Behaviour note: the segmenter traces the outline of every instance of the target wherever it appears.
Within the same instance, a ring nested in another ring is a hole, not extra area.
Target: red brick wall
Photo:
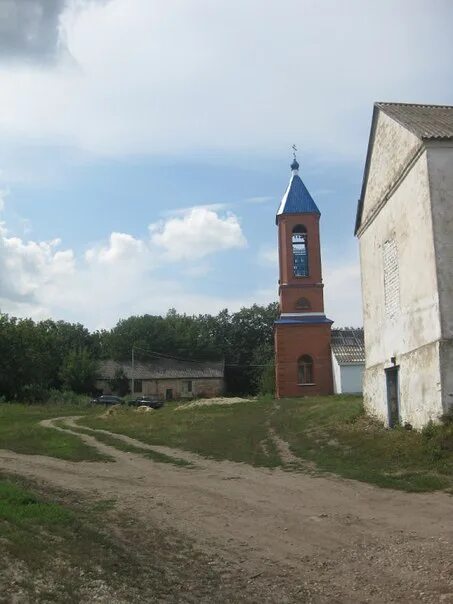
[[[280,293],[280,312],[285,313],[310,312],[323,312],[323,285],[317,286],[310,284],[305,287],[298,284],[294,286],[281,286]],[[303,311],[297,308],[297,301],[302,297],[308,299],[311,306],[310,310]]]
[[[331,360],[331,331],[330,324],[309,325],[285,324],[276,324],[274,333],[276,364],[276,398],[312,395],[327,395],[333,393],[332,367]],[[314,385],[298,385],[298,360],[303,355],[310,355],[313,360],[313,373]]]
[[[170,379],[148,380],[141,380],[142,384],[142,393],[145,395],[156,395],[165,399],[167,389],[173,389],[173,398],[187,398],[200,396],[213,397],[222,395],[224,391],[224,380],[221,378],[194,378],[192,381],[192,394],[188,393],[186,388],[184,388],[184,383],[187,383],[188,379]],[[96,383],[96,387],[103,391],[104,394],[111,394],[111,388],[108,380],[100,380]],[[141,392],[134,392],[137,397]]]
[[[278,220],[279,238],[280,280],[281,284],[291,283],[296,284],[313,284],[322,282],[319,231],[319,214],[292,214],[280,216]],[[309,275],[306,277],[295,277],[293,273],[292,246],[292,232],[294,227],[300,224],[305,225],[307,232],[307,244],[309,267]]]

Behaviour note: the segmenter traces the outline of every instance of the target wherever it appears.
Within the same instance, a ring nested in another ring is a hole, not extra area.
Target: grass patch
[[[160,445],[187,450],[209,458],[247,463],[258,466],[276,467],[282,464],[277,451],[269,440],[267,418],[272,409],[272,401],[263,402],[251,401],[247,403],[240,403],[232,405],[218,405],[194,407],[183,410],[176,410],[177,404],[168,404],[160,410],[144,414],[138,413],[132,409],[122,409],[108,417],[90,416],[82,419],[80,423],[89,427],[105,429],[112,432],[125,434],[150,445]]]
[[[86,503],[77,496],[55,491],[43,491],[42,487],[0,474],[0,603],[31,602],[38,604],[57,602],[76,604],[80,602],[131,602],[142,604],[165,602],[186,602],[190,604],[217,601],[222,602],[257,601],[256,586],[242,570],[241,566],[228,564],[218,555],[210,556],[199,551],[189,539],[151,516],[145,523],[119,513],[110,500]],[[277,587],[281,594],[288,587],[285,583]]]
[[[168,463],[179,466],[186,467],[194,467],[194,464],[186,460],[169,456],[162,453],[141,447],[128,443],[123,440],[112,435],[97,431],[93,431],[89,429],[78,426],[78,427],[71,426],[71,430],[94,437],[99,441],[116,449],[126,452],[140,454],[154,461],[162,463]],[[64,420],[56,424],[65,429]]]
[[[18,526],[24,526],[38,522],[45,525],[63,524],[73,519],[72,515],[66,510],[60,506],[54,504],[41,502],[35,495],[25,490],[10,480],[0,480],[0,522],[5,522],[12,523]]]
[[[107,577],[114,591],[119,583],[111,575],[111,569],[119,559],[127,561],[127,556],[96,527],[100,522],[99,512],[93,508],[88,507],[82,512],[80,508],[76,509],[41,493],[25,481],[0,474],[0,540],[2,547],[2,556],[0,560],[0,575],[3,601],[14,601],[8,597],[17,591],[29,601],[38,602],[82,602],[85,587],[94,586]]]
[[[387,429],[364,414],[361,398],[342,396],[278,401],[279,409],[272,416],[271,422],[278,434],[288,442],[294,454],[301,458],[315,462],[319,469],[380,486],[418,492],[453,488],[453,427],[438,425],[421,432],[409,431],[403,428]]]
[[[35,405],[13,404],[0,404],[0,449],[7,449],[21,454],[44,455],[75,461],[104,461],[109,459],[93,448],[85,444],[75,436],[40,426],[39,421],[60,416],[92,414],[97,410],[81,406],[55,405]]]
[[[343,395],[274,401],[265,399],[242,404],[205,406],[176,410],[176,405],[169,405],[159,411],[147,414],[139,414],[130,409],[123,409],[109,417],[90,416],[83,418],[82,423],[93,428],[100,428],[130,436],[150,445],[164,445],[194,452],[206,457],[221,460],[225,459],[273,468],[282,465],[278,450],[269,435],[269,426],[273,427],[280,438],[288,443],[293,454],[302,460],[313,462],[318,470],[335,473],[345,477],[368,482],[379,486],[417,492],[440,490],[453,490],[453,422],[437,426],[431,425],[421,432],[411,431],[400,428],[389,430],[364,415],[361,397]],[[288,464],[287,469],[302,469],[304,465]]]

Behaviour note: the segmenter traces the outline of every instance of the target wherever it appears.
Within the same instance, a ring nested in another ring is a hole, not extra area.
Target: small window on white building
[[[386,240],[383,245],[383,257],[384,279],[384,294],[385,314],[387,318],[393,318],[400,312],[400,286],[399,277],[398,254],[397,246],[395,240]]]

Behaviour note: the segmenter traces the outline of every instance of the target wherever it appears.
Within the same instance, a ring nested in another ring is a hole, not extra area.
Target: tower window
[[[310,301],[307,298],[303,297],[297,300],[295,306],[297,310],[307,311],[311,310],[311,305]]]
[[[294,275],[297,276],[304,277],[308,276],[308,262],[307,239],[306,227],[303,225],[296,225],[292,232],[293,267]]]
[[[312,358],[308,355],[303,355],[298,362],[298,383],[302,385],[314,383],[313,374],[313,362]]]

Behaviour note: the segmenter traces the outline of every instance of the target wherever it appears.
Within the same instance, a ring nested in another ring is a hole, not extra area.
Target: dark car
[[[95,398],[91,400],[92,405],[93,404],[100,404],[111,405],[122,404],[125,402],[120,397],[112,395],[102,395],[100,396]]]
[[[137,398],[129,403],[135,406],[146,406],[150,407],[154,409],[159,409],[164,405],[164,401],[155,397],[143,396]]]

